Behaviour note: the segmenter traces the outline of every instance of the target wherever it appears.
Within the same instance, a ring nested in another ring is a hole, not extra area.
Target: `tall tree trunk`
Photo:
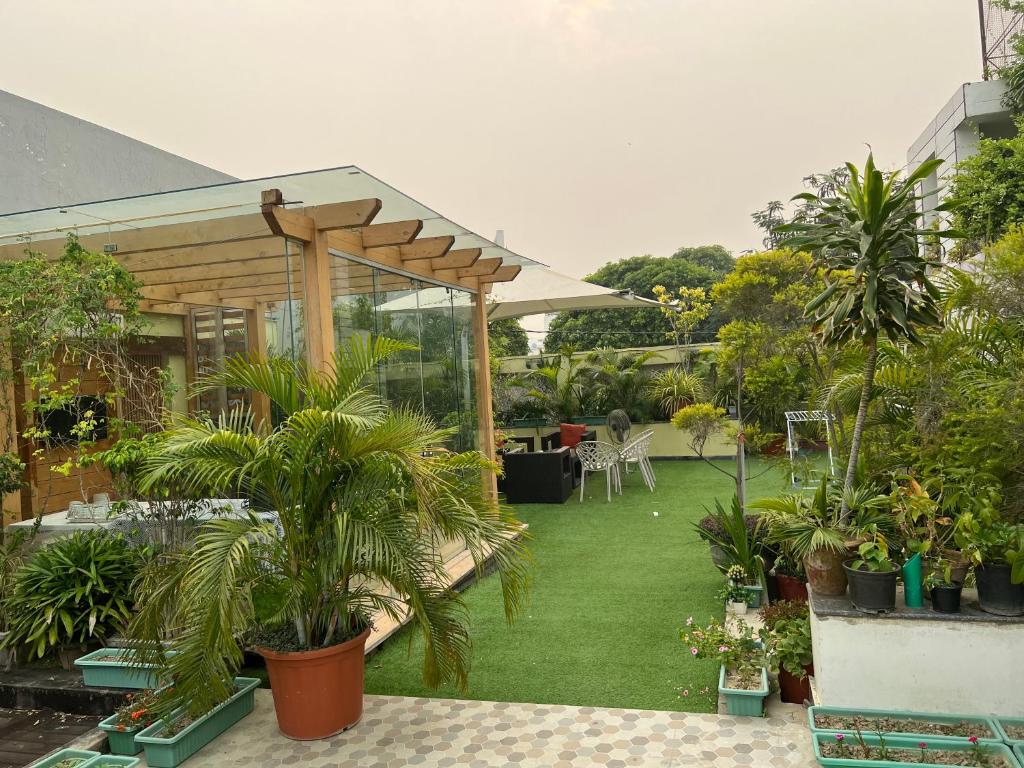
[[[737,489],[737,497],[740,509],[745,511],[745,489],[746,483],[745,460],[745,440],[742,405],[743,359],[741,355],[737,368],[737,380],[736,403],[738,428],[737,439],[737,453],[736,457],[737,467],[736,483]]]
[[[848,494],[854,483],[862,436],[866,419],[873,383],[878,353],[877,336],[872,336],[867,343],[868,352],[864,370],[864,377],[858,409],[850,445],[850,452],[844,487],[844,493],[841,505],[841,521],[845,522],[849,514]]]

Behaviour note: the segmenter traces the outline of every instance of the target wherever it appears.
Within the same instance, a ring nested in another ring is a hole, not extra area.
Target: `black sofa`
[[[504,477],[499,479],[499,490],[505,494],[506,500],[509,504],[532,503],[564,503],[573,492],[575,459],[567,448],[560,448],[555,450],[540,452],[524,452],[507,454],[503,456]]]
[[[541,436],[541,447],[544,451],[561,448],[561,431],[554,431],[556,432]],[[586,441],[597,441],[597,435],[596,430],[589,430],[584,432],[581,438],[581,442]]]

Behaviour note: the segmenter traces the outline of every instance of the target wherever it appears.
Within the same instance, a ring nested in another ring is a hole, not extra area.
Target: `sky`
[[[354,163],[488,238],[503,228],[509,248],[578,278],[611,261],[642,254],[669,255],[679,247],[719,242],[737,254],[761,244],[749,214],[773,199],[786,200],[802,190],[802,177],[850,161],[862,164],[869,144],[883,167],[902,167],[908,147],[963,82],[981,79],[976,0],[374,0],[118,1],[0,0],[0,25],[8,32],[0,49],[0,88],[89,120],[243,179]]]

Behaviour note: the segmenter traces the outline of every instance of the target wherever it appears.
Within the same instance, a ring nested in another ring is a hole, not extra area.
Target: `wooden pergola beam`
[[[314,220],[316,229],[323,231],[351,228],[367,227],[380,211],[382,207],[382,202],[378,197],[366,199],[312,206],[303,209],[303,213]]]
[[[454,244],[455,240],[454,236],[441,236],[437,237],[418,238],[411,243],[399,246],[399,255],[403,262],[431,259],[442,257],[450,251]],[[374,250],[368,250],[367,255],[372,258],[374,254]]]
[[[449,251],[447,255],[430,260],[430,267],[435,270],[467,268],[473,265],[479,259],[482,252],[480,248],[468,248]]]
[[[255,307],[255,302],[247,298],[231,298],[226,300],[217,292],[199,292],[187,294],[180,294],[172,288],[167,286],[141,286],[140,293],[148,302],[155,312],[160,303],[174,304],[186,304],[198,306],[223,306],[238,309],[251,309]]]
[[[271,231],[276,235],[305,243],[312,242],[316,229],[314,219],[302,213],[285,209],[278,204],[262,203],[261,212]]]
[[[502,265],[502,258],[489,258],[479,260],[473,266],[466,268],[457,270],[457,277],[462,278],[493,275]]]
[[[412,243],[423,228],[423,220],[412,220],[370,225],[361,229],[363,249],[387,246],[398,246]]]
[[[519,265],[505,265],[500,267],[492,274],[485,278],[486,282],[490,284],[501,282],[507,282],[512,281],[520,274],[522,267]],[[480,282],[484,282],[483,278]]]

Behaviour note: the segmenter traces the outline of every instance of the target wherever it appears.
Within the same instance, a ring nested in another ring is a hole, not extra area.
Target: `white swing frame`
[[[816,410],[812,411],[789,411],[785,412],[787,424],[787,447],[791,470],[791,485],[796,488],[798,484],[795,472],[795,460],[799,447],[797,437],[794,432],[794,424],[803,423],[825,423],[826,427],[828,461],[829,465],[828,471],[830,475],[834,475],[835,469],[833,453],[834,427],[832,415],[826,411]],[[806,490],[812,489],[816,486],[800,486]]]

